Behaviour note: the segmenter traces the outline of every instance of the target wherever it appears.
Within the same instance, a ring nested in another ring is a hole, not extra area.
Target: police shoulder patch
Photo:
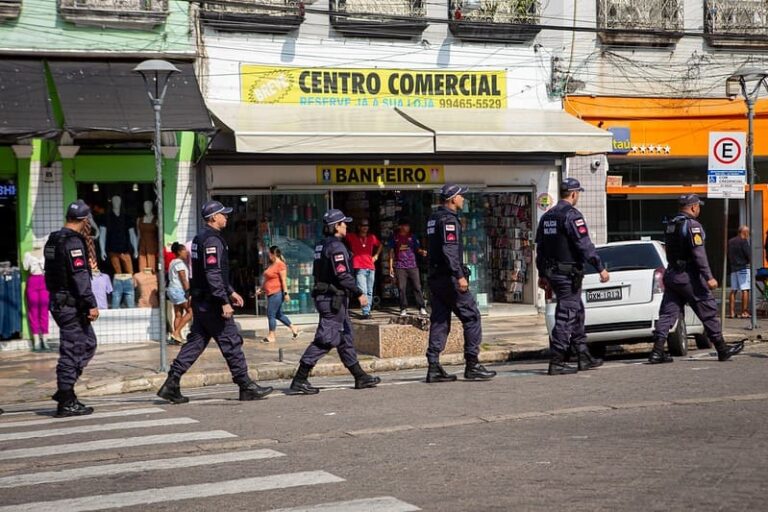
[[[333,260],[336,262],[345,260],[345,257],[343,253],[335,253],[333,256]]]
[[[696,246],[701,246],[705,243],[704,242],[702,235],[699,233],[695,233],[693,236],[693,244]]]
[[[82,257],[83,255],[83,254],[82,250],[78,249],[72,249],[74,250],[70,250],[70,256],[74,258],[77,257]]]
[[[205,253],[208,254],[217,254],[217,247],[215,246],[208,246],[206,247],[205,248]]]
[[[691,226],[691,233],[695,234],[697,233],[701,233],[702,231],[700,227]]]
[[[585,226],[585,222],[583,218],[578,218],[574,220],[574,223],[577,227],[581,226]]]

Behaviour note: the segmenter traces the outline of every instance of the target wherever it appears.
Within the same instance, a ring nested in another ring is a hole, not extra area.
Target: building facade
[[[190,240],[196,228],[198,198],[195,165],[206,145],[212,126],[201,98],[193,69],[196,47],[187,2],[168,0],[133,1],[11,0],[0,5],[0,84],[3,90],[0,106],[0,222],[13,228],[12,243],[2,245],[3,272],[17,279],[14,289],[3,291],[21,299],[16,307],[4,311],[0,317],[8,319],[9,327],[1,332],[3,349],[25,347],[29,332],[26,316],[25,286],[28,278],[23,262],[27,256],[39,258],[49,233],[61,227],[66,203],[82,197],[94,210],[93,233],[97,272],[106,276],[108,288],[116,289],[118,273],[121,290],[134,294],[133,302],[126,296],[118,308],[106,303],[96,327],[101,344],[159,338],[155,272],[162,253],[156,240],[156,214],[155,166],[152,145],[153,115],[142,78],[131,70],[142,60],[156,58],[172,60],[182,72],[171,79],[163,111],[164,242]],[[113,266],[111,254],[126,256]],[[120,248],[121,238],[130,245]],[[55,327],[49,335],[56,338]],[[151,293],[154,279],[155,298]]]
[[[564,12],[573,12],[577,15],[564,23],[579,30],[572,33],[563,33],[553,69],[553,86],[563,97],[566,110],[577,117],[614,133],[614,149],[608,158],[607,208],[609,241],[649,236],[655,238],[662,237],[662,219],[675,211],[677,194],[694,192],[706,195],[710,132],[747,132],[746,106],[742,97],[726,97],[725,80],[743,66],[764,68],[768,62],[768,34],[765,23],[766,7],[765,3],[736,0],[645,0],[629,2],[624,0],[600,0],[590,3],[565,2]],[[707,232],[710,257],[720,279],[723,259],[721,250],[727,238],[734,235],[738,225],[749,218],[744,200],[729,200],[728,217],[723,199],[711,199],[704,209],[703,222]],[[757,243],[753,248],[753,259],[758,267],[763,266],[762,234],[768,226],[763,205],[767,146],[765,105],[758,101],[755,126],[756,186],[753,227]]]
[[[541,44],[543,15],[539,2],[484,2],[388,0],[353,0],[324,2],[269,1],[249,6],[233,2],[201,2],[199,11],[200,55],[198,70],[205,100],[221,130],[200,166],[207,193],[237,208],[229,234],[235,252],[237,285],[244,295],[254,287],[266,262],[266,249],[272,244],[282,245],[292,265],[290,312],[310,313],[310,271],[314,242],[319,236],[319,217],[328,206],[339,207],[356,218],[369,218],[374,232],[385,241],[391,238],[399,220],[406,216],[418,237],[425,238],[427,218],[436,202],[434,191],[447,181],[470,185],[465,218],[465,262],[472,271],[472,284],[483,310],[502,311],[517,303],[533,307],[537,297],[532,241],[539,216],[556,201],[558,180],[571,172],[595,177],[593,216],[599,231],[604,223],[604,167],[589,164],[610,149],[609,135],[562,112],[561,98],[551,95],[552,48]],[[386,251],[377,271],[376,299],[382,307],[396,304],[396,288],[389,276]]]

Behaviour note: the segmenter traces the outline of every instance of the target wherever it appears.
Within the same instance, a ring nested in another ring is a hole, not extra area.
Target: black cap
[[[81,220],[87,218],[92,213],[89,207],[82,199],[78,199],[78,200],[70,204],[67,209],[66,216],[67,220]]]
[[[567,192],[576,191],[583,192],[585,188],[582,188],[580,183],[577,179],[573,178],[567,178],[561,182],[560,186],[560,190],[563,192],[569,191]]]
[[[201,209],[202,218],[207,219],[218,213],[222,213],[227,215],[232,214],[233,208],[229,207],[225,207],[221,202],[213,200],[204,203]]]
[[[697,194],[689,194],[680,196],[678,201],[680,206],[687,206],[697,204],[703,205],[704,203]]]
[[[347,217],[341,210],[337,209],[331,209],[326,212],[323,216],[323,222],[327,225],[332,225],[336,224],[340,222],[350,223],[353,219],[351,217]]]
[[[440,190],[440,195],[442,200],[446,201],[458,195],[462,195],[466,193],[468,189],[459,185],[451,183],[446,183]]]

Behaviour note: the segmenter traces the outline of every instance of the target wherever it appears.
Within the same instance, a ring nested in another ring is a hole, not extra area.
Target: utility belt
[[[669,263],[668,266],[669,269],[680,272],[685,272],[687,269],[688,262],[685,260],[676,260],[674,261]]]
[[[563,276],[570,277],[572,281],[572,288],[574,292],[578,291],[581,288],[584,276],[584,271],[582,266],[574,263],[552,262],[547,263],[544,277],[549,278],[555,274]]]
[[[221,303],[221,300],[209,292],[201,289],[191,289],[187,292],[190,297],[194,299],[198,302],[210,302]]]
[[[58,306],[63,306],[76,307],[79,301],[72,295],[68,292],[64,292],[60,291],[53,294],[53,303]]]
[[[343,299],[347,297],[347,292],[338,288],[334,285],[329,283],[317,282],[312,289],[311,296],[315,298],[322,295],[333,295],[333,299],[331,305],[331,307],[334,312],[338,312],[341,308],[343,304]]]

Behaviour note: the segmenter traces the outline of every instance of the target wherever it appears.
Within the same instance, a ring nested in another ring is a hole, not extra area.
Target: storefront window
[[[328,200],[324,193],[294,193],[290,192],[241,195],[221,195],[213,197],[226,205],[235,208],[228,226],[223,234],[229,246],[232,286],[246,299],[246,312],[264,315],[266,311],[265,296],[256,297],[255,291],[260,284],[261,276],[269,264],[269,247],[275,245],[280,248],[287,263],[288,271],[288,288],[292,299],[283,306],[286,313],[314,313],[314,307],[311,297],[311,290],[313,285],[312,272],[315,245],[322,237],[322,216],[325,211]]]

